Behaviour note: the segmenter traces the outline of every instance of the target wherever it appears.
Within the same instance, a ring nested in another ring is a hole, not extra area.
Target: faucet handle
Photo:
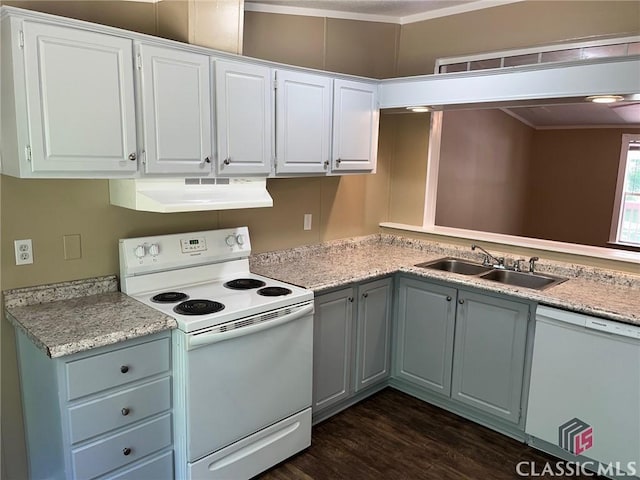
[[[523,262],[526,260],[523,258],[519,258],[521,259],[515,259],[513,262],[513,270],[517,272],[521,272],[522,270],[521,262]]]
[[[536,263],[539,259],[539,257],[535,256],[534,256],[529,259],[529,271],[530,273],[534,273],[535,271],[535,261]]]

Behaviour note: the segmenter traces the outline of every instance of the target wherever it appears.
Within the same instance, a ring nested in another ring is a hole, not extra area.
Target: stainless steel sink
[[[523,272],[488,266],[466,260],[453,257],[447,257],[414,265],[418,267],[432,269],[470,276],[474,276],[481,279],[497,282],[507,285],[528,288],[538,290],[543,290],[559,284],[568,279],[547,274],[537,273]]]
[[[497,282],[509,285],[541,290],[557,285],[567,280],[566,278],[558,277],[545,274],[522,272],[507,270],[496,269],[484,274],[478,276],[480,278]]]
[[[484,266],[480,264],[465,260],[449,257],[436,260],[415,265],[416,267],[427,268],[465,275],[478,275],[490,271],[491,267]]]

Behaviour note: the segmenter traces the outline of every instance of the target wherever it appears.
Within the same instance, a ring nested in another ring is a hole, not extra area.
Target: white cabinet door
[[[216,91],[216,111],[218,148],[217,163],[217,173],[222,176],[230,175],[267,174],[271,171],[273,125],[272,90],[271,69],[261,66],[235,62],[215,61]]]
[[[391,327],[392,280],[390,277],[364,284],[358,287],[357,336],[357,376],[354,390],[358,391],[376,383],[386,380],[390,373]]]
[[[529,316],[529,304],[459,290],[455,334],[451,394],[452,398],[515,424],[519,424],[526,348],[527,328]]]
[[[332,118],[332,81],[331,77],[281,70],[277,70],[276,77],[278,87],[276,91],[276,173],[321,173],[326,171],[329,167]]]
[[[318,296],[315,301],[313,363],[313,408],[314,414],[321,410],[349,397],[353,392],[352,385],[354,324],[353,311],[354,293],[352,288],[347,288],[338,291]]]
[[[394,373],[395,377],[432,391],[449,396],[451,388],[451,379],[457,290],[451,287],[433,284],[412,278],[401,278],[399,285],[397,328],[395,339],[395,356]]]
[[[334,110],[332,170],[337,172],[344,171],[361,171],[370,173],[375,170],[377,154],[377,147],[379,112],[376,84],[335,79],[334,85]]]
[[[133,172],[137,171],[133,64],[131,40],[82,30],[43,24],[24,22],[24,53],[32,170],[36,172],[106,172]]]
[[[208,56],[172,49],[142,44],[140,48],[141,64],[141,92],[143,111],[143,122],[145,161],[146,173],[195,173],[206,174],[211,172],[212,142],[211,124],[210,61]]]

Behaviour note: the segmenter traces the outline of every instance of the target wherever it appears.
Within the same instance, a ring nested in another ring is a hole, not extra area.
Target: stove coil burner
[[[290,289],[282,287],[265,287],[257,291],[258,294],[264,296],[282,296],[287,295],[293,293]]]
[[[224,287],[235,290],[243,290],[254,289],[262,287],[266,285],[266,283],[258,279],[244,278],[236,279],[224,283]]]
[[[179,302],[185,300],[189,298],[187,294],[180,292],[163,292],[152,297],[150,301],[157,303],[174,303]]]
[[[203,315],[215,313],[224,309],[224,305],[219,302],[203,299],[186,300],[173,308],[174,312],[185,315]]]

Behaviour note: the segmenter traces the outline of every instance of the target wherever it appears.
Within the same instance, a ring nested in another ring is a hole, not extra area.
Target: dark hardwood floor
[[[558,460],[512,439],[395,390],[388,388],[314,427],[311,447],[258,477],[263,480],[313,479],[318,480],[347,479],[352,480],[367,479],[453,479],[505,479],[524,478],[516,473],[517,462],[535,462],[539,474],[547,461],[554,463]],[[550,475],[538,475],[538,478],[560,478]],[[531,471],[528,463],[524,471]]]

